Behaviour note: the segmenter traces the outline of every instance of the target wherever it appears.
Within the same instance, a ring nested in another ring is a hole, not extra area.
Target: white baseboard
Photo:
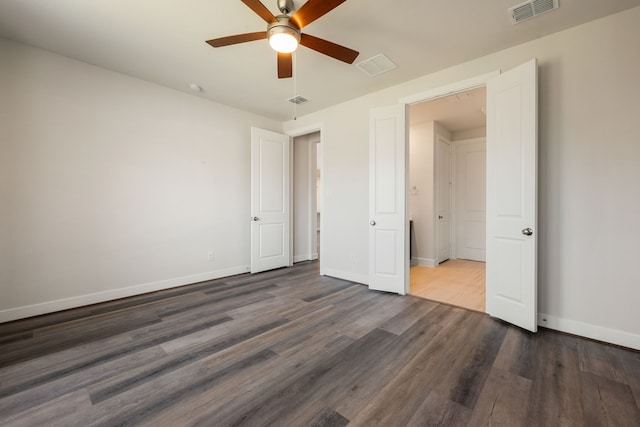
[[[317,253],[313,253],[311,254],[299,255],[295,255],[293,258],[293,263],[297,263],[299,262],[317,260],[319,257]]]
[[[368,276],[364,275],[357,274],[345,272],[329,269],[325,269],[320,273],[323,275],[329,276],[361,284],[368,285]]]
[[[248,265],[244,265],[226,269],[214,271],[160,281],[121,288],[73,297],[50,301],[42,303],[8,309],[0,310],[0,323],[54,312],[98,303],[142,294],[190,284],[249,272],[250,269]]]
[[[433,259],[429,259],[415,257],[411,259],[411,266],[419,266],[432,267],[436,267],[437,265],[436,261]]]
[[[538,325],[543,327],[592,339],[634,349],[640,350],[640,335],[618,330],[611,329],[600,326],[564,318],[561,318],[550,315],[538,313]]]

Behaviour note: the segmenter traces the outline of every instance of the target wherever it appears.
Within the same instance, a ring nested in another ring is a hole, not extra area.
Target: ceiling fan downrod
[[[282,13],[286,15],[290,13],[293,9],[294,8],[293,1],[294,0],[277,0],[277,4],[278,8],[281,12]]]

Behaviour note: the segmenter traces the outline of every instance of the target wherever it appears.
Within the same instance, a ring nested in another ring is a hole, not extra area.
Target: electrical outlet
[[[214,261],[214,251],[209,251],[207,257],[208,261]]]

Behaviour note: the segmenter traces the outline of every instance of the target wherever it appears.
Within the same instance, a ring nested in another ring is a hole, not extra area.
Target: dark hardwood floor
[[[640,426],[640,353],[544,330],[533,335],[479,313],[419,299],[369,291],[365,286],[318,275],[317,261],[257,275],[243,275],[57,313],[0,325],[0,426],[119,426],[124,425],[193,426],[372,426]]]

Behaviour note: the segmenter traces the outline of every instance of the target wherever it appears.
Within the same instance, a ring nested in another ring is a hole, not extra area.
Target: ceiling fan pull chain
[[[293,64],[293,73],[294,99],[297,97],[297,74],[298,76],[297,69],[297,55],[295,52],[292,54]],[[294,107],[294,111],[293,120],[297,120],[297,102],[293,102]]]

